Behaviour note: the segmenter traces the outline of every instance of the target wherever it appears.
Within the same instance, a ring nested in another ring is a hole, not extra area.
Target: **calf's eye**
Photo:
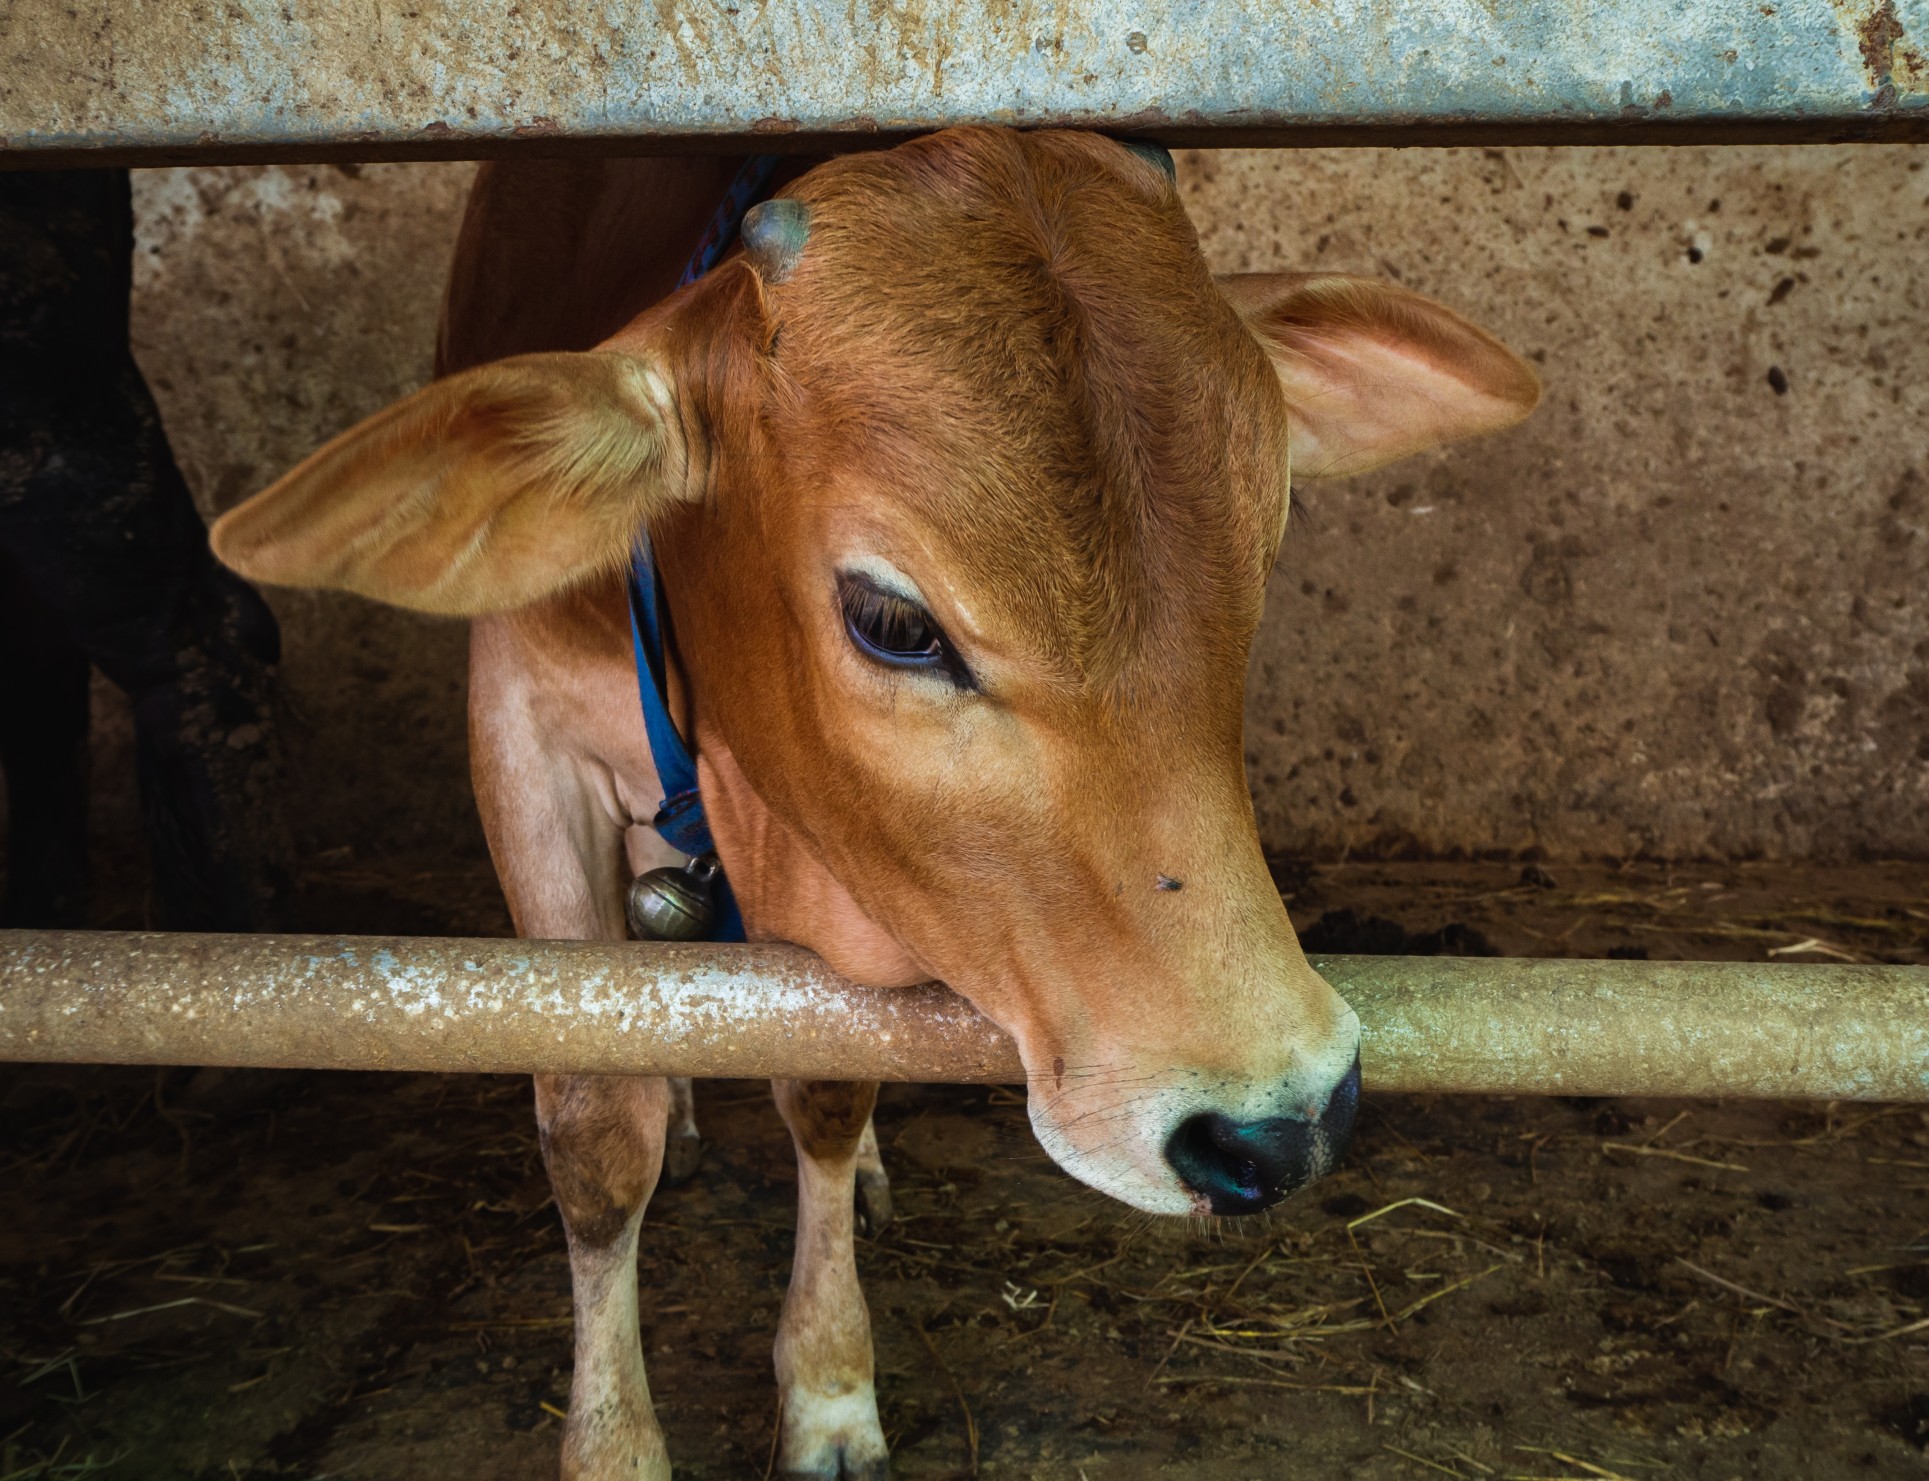
[[[963,689],[976,687],[971,675],[930,613],[918,602],[880,586],[860,574],[844,573],[838,578],[838,594],[848,636],[855,648],[869,660],[890,668],[933,670]]]

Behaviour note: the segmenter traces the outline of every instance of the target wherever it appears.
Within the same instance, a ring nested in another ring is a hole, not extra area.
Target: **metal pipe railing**
[[[377,938],[0,931],[0,1060],[485,1072],[571,1072],[1015,1083],[1025,1078],[1009,1037],[942,986],[860,989],[799,948],[440,938]],[[1361,1015],[1363,1077],[1372,1090],[1929,1101],[1929,967],[1333,956],[1313,962]]]

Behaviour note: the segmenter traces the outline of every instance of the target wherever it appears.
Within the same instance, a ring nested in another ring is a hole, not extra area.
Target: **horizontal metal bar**
[[[811,954],[792,947],[593,943],[488,939],[296,937],[0,931],[0,1060],[488,1072],[570,1072],[1008,1083],[1026,1078],[1009,1037],[942,986],[867,990],[841,980]],[[1334,956],[1313,961],[1362,1017],[1364,1079],[1371,1090],[1929,1101],[1929,968]]]
[[[1187,143],[1804,140],[1929,137],[1929,0],[1779,0],[1775,3],[1682,4],[1675,0],[1435,0],[1420,5],[1371,0],[1086,0],[1016,6],[997,0],[924,5],[848,5],[839,0],[762,0],[670,6],[563,0],[519,6],[433,0],[398,6],[375,0],[147,0],[17,0],[0,10],[0,156],[131,161],[472,156],[518,150],[818,147],[900,136],[961,122],[1097,127]]]

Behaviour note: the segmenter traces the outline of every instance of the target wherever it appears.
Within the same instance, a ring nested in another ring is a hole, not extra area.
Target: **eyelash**
[[[838,578],[838,597],[849,639],[862,655],[883,667],[938,672],[962,690],[976,689],[975,680],[931,614],[915,602],[882,588],[862,577],[845,573]]]

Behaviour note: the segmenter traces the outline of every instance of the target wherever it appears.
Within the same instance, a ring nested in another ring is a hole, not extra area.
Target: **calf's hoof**
[[[666,1141],[662,1171],[662,1181],[669,1186],[677,1186],[689,1182],[699,1170],[704,1152],[704,1144],[700,1135],[693,1127],[672,1129]]]
[[[806,1471],[786,1469],[777,1473],[782,1481],[890,1481],[891,1475],[888,1458],[880,1458],[873,1461],[853,1464],[849,1459],[833,1457],[827,1469]]]
[[[893,1219],[893,1206],[888,1175],[881,1169],[873,1171],[861,1169],[857,1173],[855,1182],[857,1210],[862,1230],[870,1236],[876,1236]]]
[[[874,1387],[866,1383],[840,1394],[813,1394],[793,1392],[784,1398],[779,1473],[787,1481],[889,1481],[889,1457],[877,1413]]]

